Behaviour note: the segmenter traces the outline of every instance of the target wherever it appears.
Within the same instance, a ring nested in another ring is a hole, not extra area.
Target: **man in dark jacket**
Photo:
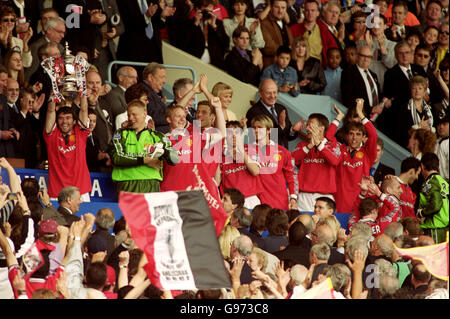
[[[225,62],[226,67],[229,74],[243,82],[258,86],[260,81],[260,76],[263,66],[262,55],[258,48],[251,51],[246,49],[250,38],[250,32],[245,26],[238,26],[233,33],[233,41],[235,46],[233,48],[226,57]]]

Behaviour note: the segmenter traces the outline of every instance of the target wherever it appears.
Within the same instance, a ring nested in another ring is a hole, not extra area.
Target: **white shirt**
[[[377,87],[376,83],[369,70],[367,70],[367,74],[366,75],[365,71],[357,65],[357,67],[360,72],[365,84],[366,88],[366,90],[370,106],[374,107],[372,97],[371,88],[369,82],[367,78],[367,75],[371,78],[373,83],[375,87],[376,94],[379,96],[378,88]]]
[[[401,66],[399,63],[399,66],[402,71],[405,75],[407,79],[409,79],[408,72],[406,71],[410,70],[412,76],[412,73],[411,66],[407,67]]]
[[[24,0],[21,4],[19,1],[15,0],[13,0],[13,1],[18,8],[20,12],[20,17],[24,17],[25,16],[24,12],[25,6],[25,2]]]

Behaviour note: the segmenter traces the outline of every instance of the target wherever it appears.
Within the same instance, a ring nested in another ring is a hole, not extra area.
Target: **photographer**
[[[116,0],[92,0],[87,2],[87,11],[90,16],[90,28],[97,35],[94,37],[87,37],[87,39],[96,40],[88,47],[93,49],[93,64],[97,67],[103,79],[107,79],[107,69],[109,62],[117,59],[116,52],[116,46],[113,39],[115,39],[123,34],[125,30],[117,5]]]
[[[201,0],[196,5],[194,9],[195,13],[194,18],[187,23],[185,33],[177,35],[180,37],[179,41],[181,49],[201,59],[203,62],[211,64],[223,70],[225,69],[224,56],[229,46],[230,41],[225,31],[223,24],[213,12],[214,4],[214,0]]]

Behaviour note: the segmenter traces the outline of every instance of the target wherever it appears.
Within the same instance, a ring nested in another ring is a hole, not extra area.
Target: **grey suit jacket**
[[[126,111],[127,110],[127,106],[124,93],[125,93],[123,89],[118,86],[117,86],[111,90],[105,97],[105,99],[110,109],[112,119],[112,123],[115,123],[116,116]],[[116,130],[119,128],[115,128]]]
[[[28,82],[29,81],[33,73],[38,69],[41,62],[38,55],[38,51],[40,47],[48,42],[44,35],[43,36],[30,44],[30,49],[32,57],[32,63],[30,67],[26,68],[25,69],[25,78]],[[60,44],[58,44],[59,49],[61,53],[61,56],[63,56],[65,51],[64,47]]]

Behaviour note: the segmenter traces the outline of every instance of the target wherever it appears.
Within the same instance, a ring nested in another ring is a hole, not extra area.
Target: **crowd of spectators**
[[[448,298],[447,283],[432,275],[422,262],[399,256],[395,248],[410,248],[445,242],[448,231],[449,45],[448,0],[411,1],[221,0],[183,0],[152,2],[144,0],[60,0],[7,0],[0,3],[0,166],[9,174],[9,185],[0,183],[0,298],[77,299],[253,298],[282,299],[298,296],[330,277],[335,298],[410,298]],[[231,289],[188,291],[159,291],[148,279],[144,268],[148,257],[135,245],[125,218],[116,219],[109,207],[77,217],[81,202],[90,202],[90,171],[109,174],[119,190],[140,193],[190,189],[199,176],[213,181],[228,219],[218,241],[232,285]],[[197,82],[182,77],[172,84],[174,101],[169,104],[162,92],[167,79],[161,51],[163,40],[240,80],[258,87],[259,101],[240,106],[247,112],[240,120],[229,107],[237,90],[224,82],[211,83],[203,73]],[[64,57],[66,42],[74,55],[81,55],[89,64],[85,79],[87,91],[64,104],[57,101],[50,78],[41,61]],[[280,93],[295,97],[301,94],[329,95],[348,108],[345,113],[335,104],[333,120],[320,113],[312,113],[306,118],[292,124],[287,108],[276,100]],[[377,129],[412,154],[399,164],[400,174],[382,162],[384,142],[377,134]],[[28,177],[20,183],[9,158],[23,159],[23,168],[49,170],[48,190],[41,190],[36,180]],[[114,60],[146,62],[145,68],[125,66],[114,68],[114,88],[105,83],[108,63]],[[349,213],[347,228],[338,221],[335,213]],[[289,149],[289,142],[299,139],[296,149]],[[52,208],[52,201],[58,201],[58,209]],[[206,99],[194,102],[202,94]]]

